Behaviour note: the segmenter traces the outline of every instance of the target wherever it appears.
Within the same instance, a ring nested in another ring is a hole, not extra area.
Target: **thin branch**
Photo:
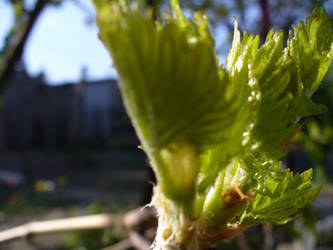
[[[26,13],[26,16],[22,18],[22,21],[18,25],[17,29],[8,42],[7,46],[4,51],[3,57],[3,61],[1,62],[0,69],[0,94],[4,90],[13,71],[17,62],[21,59],[27,39],[32,30],[33,27],[45,6],[48,4],[49,0],[38,0],[34,8],[30,13]]]
[[[129,232],[129,237],[133,246],[134,247],[138,250],[146,250],[150,249],[151,244],[144,238],[140,235],[134,231],[130,231],[132,232]]]
[[[111,246],[103,249],[104,250],[125,250],[133,246],[132,243],[132,242],[129,238],[124,240],[118,243]]]
[[[139,208],[128,212],[124,215],[123,220],[124,225],[128,231],[135,231],[140,233],[150,228],[156,228],[157,226],[157,214],[155,209],[151,207],[145,207],[143,208]]]
[[[241,233],[241,235],[240,233],[236,239],[237,245],[238,245],[240,249],[245,250],[251,250],[251,248],[246,239],[244,232]]]
[[[146,250],[150,249],[151,243],[145,238],[139,234],[150,228],[156,228],[157,224],[156,212],[154,208],[146,207],[144,208],[140,208],[129,212],[123,217],[123,222],[128,232],[130,240],[131,240],[133,247],[139,250]]]
[[[269,4],[268,0],[260,0],[260,6],[262,14],[261,21],[261,36],[264,41],[271,27],[271,24],[269,12]]]
[[[24,225],[20,226],[0,232],[0,243],[20,238],[23,238],[37,234],[53,233],[60,232],[71,231],[84,230],[99,229],[111,227],[115,221],[115,217],[111,215],[105,214],[100,214],[98,215],[93,215],[85,216],[63,219],[35,222],[31,222]]]
[[[151,244],[145,237],[141,235],[147,229],[156,227],[156,213],[154,209],[147,207],[143,209],[136,209],[129,212],[122,216],[118,216],[106,214],[84,216],[72,218],[52,220],[47,221],[31,222],[24,225],[20,226],[0,232],[0,243],[21,238],[27,238],[38,234],[55,233],[69,231],[100,229],[108,228],[114,225],[119,221],[122,221],[128,232],[129,238],[117,244],[105,249],[106,250],[121,250],[126,249],[132,246],[139,250],[145,250],[150,249]]]

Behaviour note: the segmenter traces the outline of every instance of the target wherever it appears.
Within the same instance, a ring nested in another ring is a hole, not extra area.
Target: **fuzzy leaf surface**
[[[207,17],[202,13],[196,13],[192,19],[186,18],[180,8],[177,0],[172,0],[172,14],[164,14],[159,21],[154,21],[152,13],[143,6],[123,0],[118,1],[94,0],[98,15],[99,35],[112,57],[119,76],[119,84],[126,107],[142,145],[151,161],[163,193],[171,200],[192,199],[188,204],[194,204],[195,209],[194,216],[207,215],[207,223],[215,224],[231,222],[244,223],[264,222],[282,224],[293,218],[300,209],[315,199],[320,190],[311,188],[312,170],[299,174],[293,174],[290,170],[280,170],[280,160],[286,153],[285,146],[300,129],[302,118],[324,112],[324,107],[311,101],[311,97],[327,71],[333,56],[333,39],[332,22],[323,8],[317,7],[305,23],[301,22],[291,30],[285,48],[283,32],[270,31],[264,44],[259,47],[259,37],[243,32],[242,36],[235,21],[234,39],[225,66],[219,65],[215,49],[215,43],[210,31]],[[235,195],[236,208],[220,199]]]

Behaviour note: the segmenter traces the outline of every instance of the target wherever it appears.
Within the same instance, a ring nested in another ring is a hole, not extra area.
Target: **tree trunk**
[[[8,84],[8,80],[13,72],[16,64],[21,59],[24,49],[27,40],[31,32],[33,27],[42,11],[45,7],[48,4],[49,0],[38,0],[34,8],[31,12],[23,14],[25,15],[17,26],[17,27],[12,36],[9,40],[4,50],[3,57],[3,61],[1,62],[0,73],[0,93],[2,93]]]
[[[261,23],[261,35],[260,37],[264,40],[266,37],[271,27],[271,23],[269,13],[269,5],[268,0],[260,0],[260,6],[262,14]]]

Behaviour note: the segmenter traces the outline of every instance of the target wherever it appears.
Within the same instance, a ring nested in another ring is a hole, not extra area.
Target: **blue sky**
[[[83,68],[87,68],[87,73],[88,79],[115,78],[117,77],[116,71],[112,66],[111,58],[97,37],[97,28],[94,23],[95,13],[91,0],[65,0],[61,6],[49,6],[43,11],[36,24],[28,40],[23,57],[27,70],[32,75],[36,75],[44,73],[49,84],[60,84],[66,82],[77,82],[80,80]],[[5,0],[0,0],[0,48],[3,44],[3,38],[10,27],[12,22],[12,12]],[[229,48],[230,44],[228,35],[229,33],[226,27],[222,26],[216,30],[216,44],[218,48],[221,47]],[[33,6],[36,0],[26,0],[28,7]],[[259,13],[257,9],[248,12],[255,16]],[[224,61],[226,51],[221,51],[222,55],[221,61]],[[75,2],[81,3],[80,8]],[[87,19],[93,21],[87,24]]]
[[[23,56],[29,74],[36,75],[44,71],[47,81],[51,84],[56,84],[71,81],[75,82],[79,80],[81,76],[82,68],[86,66],[89,79],[97,79],[109,77],[116,77],[116,71],[111,67],[112,63],[109,55],[97,37],[97,28],[95,24],[87,24],[87,19],[91,18],[95,12],[90,0],[81,0],[85,10],[79,7],[72,1],[66,1],[59,7],[47,7],[39,18],[30,36]],[[8,5],[4,1],[0,0],[0,46],[2,46],[4,36],[8,30],[12,21],[11,11]]]
[[[32,75],[37,75],[43,72],[49,84],[60,84],[66,82],[78,82],[81,77],[82,68],[87,68],[87,75],[89,80],[113,77],[117,77],[116,71],[112,66],[111,58],[97,37],[97,28],[94,22],[95,12],[91,0],[65,0],[61,6],[56,7],[52,6],[48,6],[40,16],[28,40],[23,57],[28,72]],[[11,25],[12,21],[12,12],[5,0],[0,0],[0,48],[3,44],[3,39]],[[220,52],[222,57],[220,62],[224,62],[225,55],[230,46],[228,35],[229,33],[226,27],[221,26],[216,30],[216,34],[217,47],[227,48]],[[261,14],[257,6],[253,6],[253,8],[247,11],[247,20],[254,20]],[[33,6],[35,0],[26,0],[28,5]],[[333,1],[328,1],[326,5],[328,6]],[[81,3],[80,8],[75,2]],[[93,22],[87,24],[88,19]]]
[[[69,0],[65,0],[62,5],[55,7],[50,5],[43,11],[30,35],[26,45],[23,57],[27,71],[32,75],[37,75],[44,72],[48,84],[60,84],[66,82],[77,82],[80,80],[83,68],[87,68],[87,75],[88,79],[117,78],[116,70],[112,66],[112,62],[110,56],[97,37],[97,28],[94,22],[95,14],[94,8],[90,0],[81,0],[75,2],[82,3],[80,8],[74,1]],[[3,44],[3,39],[11,25],[13,17],[10,7],[5,0],[0,0],[0,48]],[[217,47],[224,43],[229,44],[228,37],[228,30],[224,27],[220,27],[216,33]],[[34,5],[35,0],[26,0],[28,7]],[[92,21],[87,25],[88,20]]]

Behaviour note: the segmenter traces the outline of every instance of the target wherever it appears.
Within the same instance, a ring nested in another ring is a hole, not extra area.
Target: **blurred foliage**
[[[318,89],[313,98],[316,101],[323,102],[327,108],[327,112],[316,117],[311,117],[304,122],[304,126],[301,132],[295,137],[294,142],[300,150],[307,151],[315,167],[315,176],[314,180],[318,183],[325,184],[331,183],[333,179],[332,169],[333,137],[333,68],[332,64],[322,84]]]
[[[209,19],[214,28],[223,26],[227,28],[232,32],[233,26],[233,16],[236,16],[239,22],[241,29],[249,31],[251,33],[261,33],[263,11],[267,11],[269,16],[269,25],[275,29],[289,30],[290,26],[298,20],[303,19],[310,14],[316,5],[323,4],[331,16],[333,15],[332,0],[250,0],[246,1],[242,0],[225,1],[217,0],[189,0],[185,1],[181,1],[182,7],[191,12],[198,11],[204,11],[209,17]],[[167,5],[168,1],[166,0],[158,0],[158,2],[162,2],[162,5]],[[264,10],[262,5],[267,3],[267,10]]]
[[[123,233],[118,227],[113,229],[91,230],[79,231],[71,233],[67,233],[65,237],[65,245],[68,249],[73,250],[78,249],[91,250],[102,249],[110,245],[112,245],[120,241],[124,237]],[[103,208],[102,204],[98,202],[94,202],[89,206],[88,210],[88,214],[97,214],[101,213]]]
[[[105,230],[88,230],[84,231],[80,231],[72,233],[69,234],[67,241],[67,247],[70,249],[75,249],[82,248],[87,250],[102,249],[103,247],[102,238],[103,240],[103,235]],[[91,214],[96,214],[101,213],[102,209],[101,204],[100,204],[96,202],[90,205],[88,213]]]
[[[59,197],[58,193],[54,192],[54,193],[47,192],[43,193],[31,191],[26,193],[20,192],[15,192],[9,195],[6,201],[0,205],[0,212],[4,214],[5,216],[9,215],[18,214],[22,214],[28,212],[47,209],[57,207],[62,207],[66,205],[68,201],[62,197]]]
[[[22,12],[24,10],[23,5],[23,0],[7,0],[8,2],[12,4],[13,9],[15,18],[17,18]]]

